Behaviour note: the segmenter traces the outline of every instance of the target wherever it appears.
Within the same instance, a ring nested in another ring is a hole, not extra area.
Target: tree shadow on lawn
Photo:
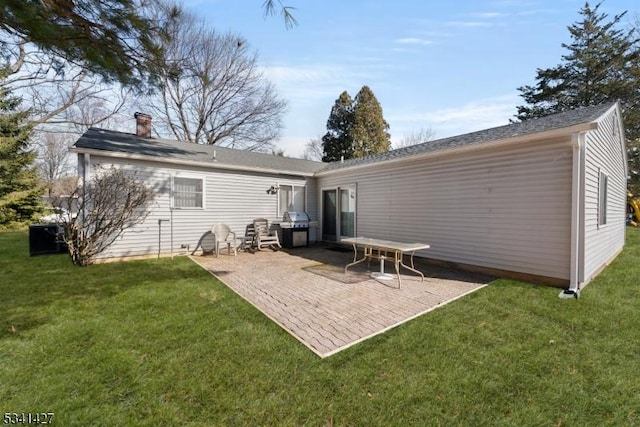
[[[163,282],[193,278],[201,278],[203,273],[186,258],[164,259],[154,259],[91,265],[87,267],[75,267],[67,254],[29,257],[28,252],[22,245],[17,244],[9,246],[10,256],[0,258],[0,293],[3,297],[0,303],[0,339],[17,336],[51,321],[58,313],[67,309],[89,309],[98,302],[136,288],[157,286]],[[0,242],[4,243],[4,235],[0,233]]]

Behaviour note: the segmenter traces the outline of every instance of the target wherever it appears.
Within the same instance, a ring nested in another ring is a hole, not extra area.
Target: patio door
[[[330,189],[326,189],[322,191],[322,239],[325,241],[331,241],[335,242],[345,237],[355,237],[356,227],[355,221],[356,217],[356,190],[355,186],[347,186]]]
[[[337,241],[337,189],[322,190],[322,240],[327,241]]]
[[[354,187],[339,188],[340,196],[339,204],[340,208],[340,237],[355,237],[355,224],[356,202],[356,192]]]

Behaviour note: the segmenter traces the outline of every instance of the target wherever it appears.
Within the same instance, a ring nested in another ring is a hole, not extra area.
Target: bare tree
[[[54,181],[51,186],[51,198],[48,200],[59,198],[67,197],[75,192],[75,190],[78,184],[78,177],[75,175],[67,175],[59,178]],[[72,206],[72,208],[76,208]]]
[[[435,138],[435,132],[430,128],[422,128],[416,132],[412,131],[411,133],[407,134],[396,144],[394,144],[394,148],[401,148],[420,144],[431,141]]]
[[[79,133],[83,132],[90,126],[101,125],[105,126],[119,115],[124,106],[131,89],[123,89],[119,84],[111,85],[102,82],[102,78],[39,49],[22,38],[5,34],[0,31],[0,48],[8,75],[0,84],[0,89],[6,89],[22,98],[24,104],[29,106],[29,124],[33,129],[30,147],[37,153],[36,164],[50,196],[54,195],[54,188],[64,192],[69,186],[57,181],[72,174],[74,166],[69,157],[68,148]]]
[[[53,188],[57,180],[69,175],[72,170],[68,149],[74,139],[72,135],[68,134],[54,133],[46,133],[41,136],[40,140],[37,144],[37,155],[36,165],[46,187],[49,196],[53,196]]]
[[[2,87],[23,98],[24,103],[30,106],[30,120],[36,131],[49,131],[68,132],[71,125],[82,132],[87,127],[103,122],[119,112],[123,107],[130,89],[123,89],[119,86],[103,83],[100,76],[95,75],[50,53],[39,50],[26,39],[6,34],[0,32],[0,51],[9,75],[2,81]],[[102,105],[102,109],[95,109],[91,117],[78,115],[79,109],[88,110],[81,105]]]
[[[271,151],[273,141],[280,134],[282,117],[286,109],[286,103],[277,97],[274,87],[264,76],[258,68],[257,55],[250,52],[245,39],[231,33],[220,34],[208,28],[192,15],[183,14],[169,21],[167,31],[171,40],[164,43],[161,56],[154,58],[154,70],[160,85],[159,94],[149,97],[147,108],[154,116],[166,133],[172,134],[179,140],[208,144],[215,144],[248,150]]]
[[[317,137],[319,138],[314,138],[309,141],[305,146],[305,150],[303,154],[303,158],[310,160],[321,160],[324,154],[321,137]]]
[[[137,180],[134,174],[130,174],[119,168],[111,167],[110,169],[96,172],[91,182],[86,183],[82,186],[77,187],[76,191],[67,200],[67,217],[63,218],[64,238],[65,242],[68,246],[73,263],[80,266],[86,266],[92,263],[97,255],[101,253],[110,245],[127,229],[143,221],[147,216],[149,212],[148,208],[154,198],[154,193],[141,182]],[[70,214],[72,210],[70,204],[74,200],[78,200],[78,216]],[[56,205],[63,206],[65,201],[60,200]]]

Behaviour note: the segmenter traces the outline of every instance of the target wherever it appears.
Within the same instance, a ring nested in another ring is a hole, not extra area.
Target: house
[[[91,128],[80,137],[71,149],[77,153],[79,178],[89,180],[97,168],[120,167],[130,170],[156,193],[149,215],[143,222],[125,231],[100,257],[133,257],[154,254],[176,254],[195,249],[201,237],[214,223],[224,222],[239,235],[244,235],[245,227],[255,218],[266,218],[270,221],[281,220],[285,211],[291,210],[317,212],[314,172],[326,166],[320,162],[238,150],[221,147],[150,138],[139,129],[137,135]],[[310,240],[315,241],[315,227],[310,232]]]
[[[319,227],[312,240],[337,241],[344,237],[357,235],[411,242],[428,242],[432,247],[420,255],[436,261],[487,269],[492,272],[575,289],[586,284],[620,252],[624,244],[627,166],[624,136],[618,103],[586,107],[542,118],[433,141],[372,156],[329,164],[144,137],[91,128],[73,146],[79,160],[81,178],[89,178],[95,165],[116,165],[137,170],[159,195],[147,220],[122,236],[104,256],[128,256],[180,250],[182,244],[193,247],[204,230],[217,221],[226,222],[239,233],[255,216],[277,221],[285,209],[306,210]],[[267,194],[269,186],[279,187],[279,193]]]

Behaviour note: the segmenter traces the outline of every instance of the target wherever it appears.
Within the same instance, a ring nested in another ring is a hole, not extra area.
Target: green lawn
[[[6,412],[54,412],[53,426],[180,425],[458,425],[613,426],[640,425],[640,229],[628,229],[626,248],[610,267],[584,290],[579,300],[560,300],[556,289],[503,280],[426,315],[324,360],[319,358],[187,258],[123,262],[74,268],[66,255],[28,257],[27,232],[0,232],[0,417]]]

